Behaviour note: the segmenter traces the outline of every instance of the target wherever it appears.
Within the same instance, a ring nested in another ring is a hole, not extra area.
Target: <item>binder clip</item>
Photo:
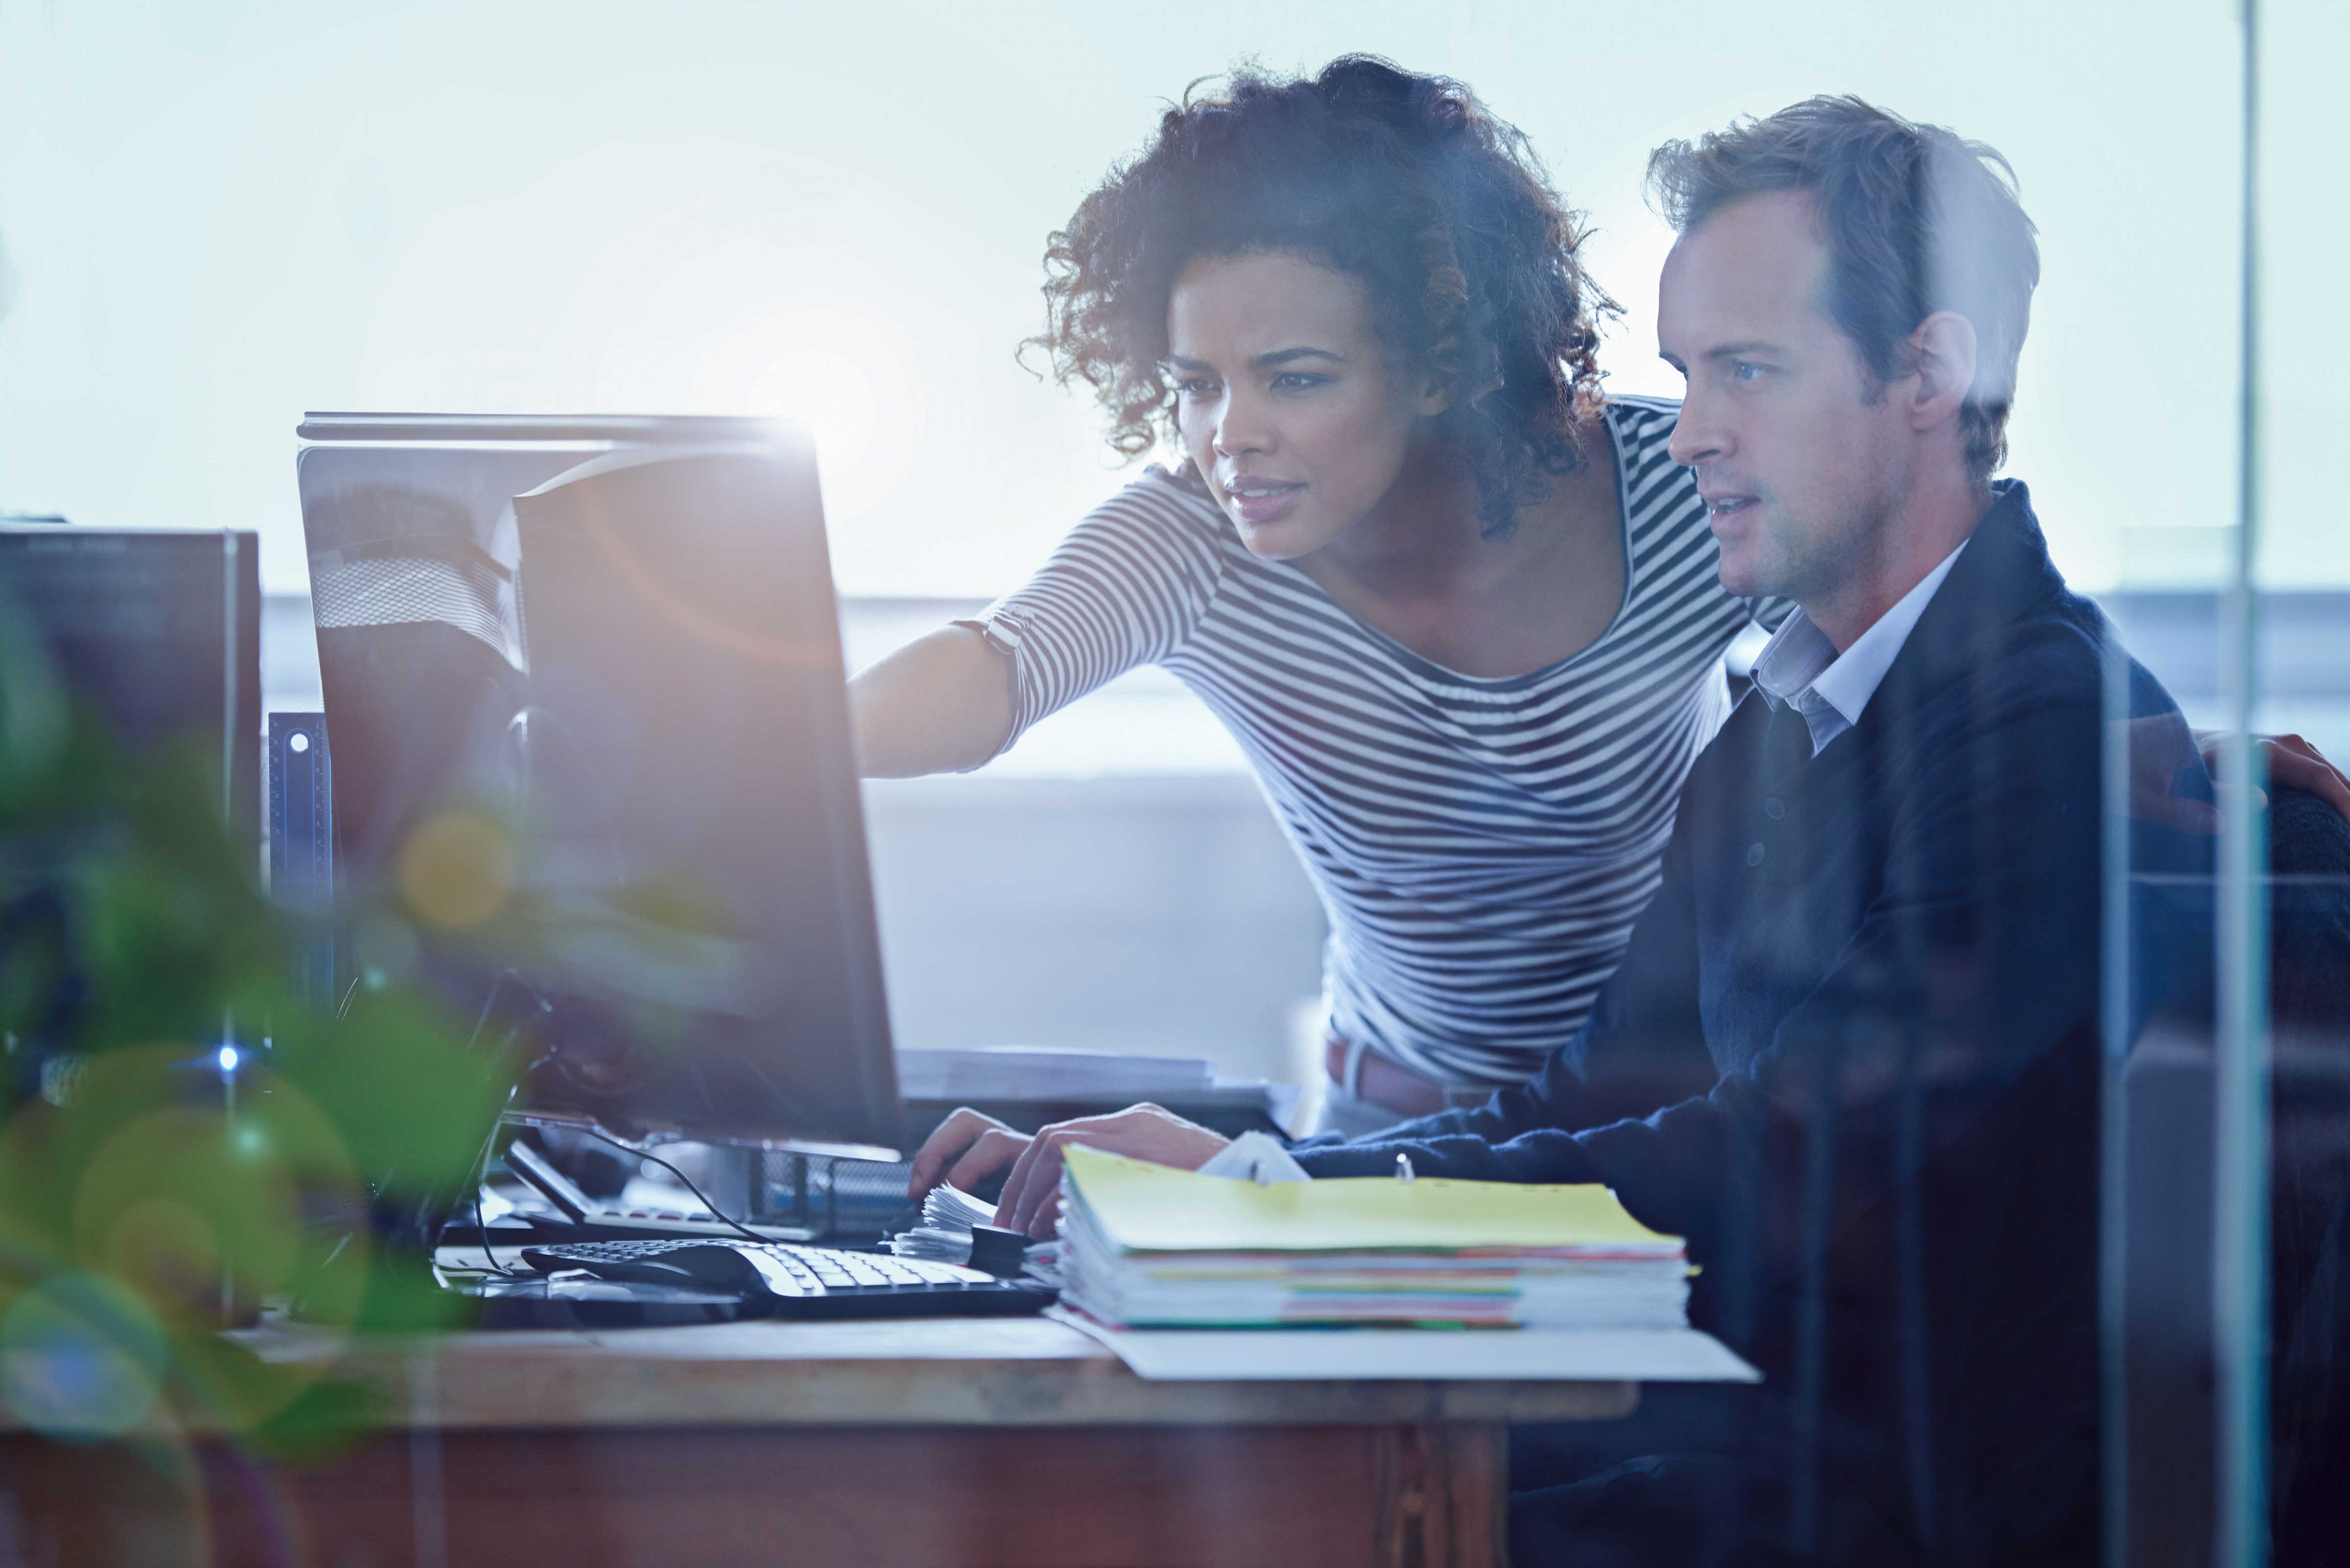
[[[1000,1278],[1018,1278],[1024,1271],[1027,1238],[1019,1232],[984,1225],[975,1225],[972,1229],[972,1250],[968,1265]]]
[[[1407,1185],[1412,1183],[1415,1179],[1415,1173],[1408,1154],[1399,1151],[1396,1158],[1396,1179],[1400,1182]]]

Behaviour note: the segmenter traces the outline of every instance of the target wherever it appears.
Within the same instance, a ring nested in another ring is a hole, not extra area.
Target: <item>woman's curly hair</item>
[[[1172,435],[1175,397],[1163,371],[1169,297],[1179,271],[1195,256],[1303,253],[1363,282],[1378,332],[1406,363],[1423,369],[1449,396],[1443,420],[1467,452],[1478,485],[1480,516],[1489,533],[1507,531],[1517,509],[1579,463],[1576,423],[1598,411],[1597,320],[1618,308],[1582,270],[1580,215],[1565,207],[1521,131],[1491,115],[1462,85],[1359,55],[1339,57],[1314,77],[1282,79],[1243,67],[1216,95],[1187,98],[1162,117],[1156,140],[1088,195],[1045,251],[1047,328],[1026,346],[1047,350],[1060,384],[1084,380],[1110,416],[1109,442],[1130,458],[1149,452],[1162,427]]]

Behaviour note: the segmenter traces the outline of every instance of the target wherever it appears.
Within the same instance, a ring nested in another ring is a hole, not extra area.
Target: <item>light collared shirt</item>
[[[1815,755],[1856,722],[1929,602],[1967,545],[1964,541],[1838,656],[1833,642],[1799,608],[1792,612],[1756,659],[1752,674],[1758,689],[1773,708],[1791,707],[1806,720]]]

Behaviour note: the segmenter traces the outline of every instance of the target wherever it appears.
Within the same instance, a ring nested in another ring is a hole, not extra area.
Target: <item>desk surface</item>
[[[393,1425],[463,1429],[693,1426],[1345,1426],[1405,1423],[1507,1423],[1616,1418],[1636,1407],[1638,1386],[1629,1381],[1540,1382],[1369,1380],[1277,1382],[1149,1382],[1136,1376],[1106,1349],[1078,1332],[1045,1319],[1015,1317],[789,1324],[764,1321],[659,1329],[482,1332],[396,1340],[352,1341],[295,1325],[269,1324],[234,1337],[271,1361],[327,1366],[380,1389]]]
[[[355,1377],[381,1390],[390,1433],[314,1464],[265,1469],[213,1433],[161,1466],[133,1446],[79,1447],[0,1431],[0,1498],[56,1561],[99,1568],[284,1561],[288,1538],[314,1542],[317,1561],[358,1564],[565,1562],[576,1568],[721,1568],[787,1559],[797,1568],[1499,1568],[1503,1560],[1507,1423],[1611,1418],[1633,1408],[1630,1382],[1315,1381],[1146,1382],[1082,1333],[1042,1318],[785,1324],[772,1321],[624,1331],[489,1332],[349,1343],[319,1329],[272,1323],[234,1337],[270,1361]]]

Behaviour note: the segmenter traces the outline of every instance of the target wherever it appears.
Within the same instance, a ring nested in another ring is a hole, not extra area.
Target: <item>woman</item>
[[[1041,717],[1139,663],[1161,663],[1201,696],[1238,738],[1327,909],[1328,1127],[1358,1134],[1523,1080],[1577,1028],[1650,894],[1683,774],[1728,711],[1721,653],[1753,614],[1718,584],[1713,542],[1690,474],[1666,457],[1672,405],[1600,396],[1596,322],[1615,307],[1582,272],[1579,232],[1521,136],[1454,83],[1349,57],[1307,79],[1238,75],[1224,93],[1169,110],[1151,146],[1087,198],[1049,249],[1047,350],[1062,380],[1087,383],[1110,415],[1114,445],[1140,456],[1164,428],[1183,460],[1176,472],[1155,467],[1080,524],[1033,580],[974,621],[941,628],[858,676],[852,695],[865,770],[889,776],[978,766]]]

